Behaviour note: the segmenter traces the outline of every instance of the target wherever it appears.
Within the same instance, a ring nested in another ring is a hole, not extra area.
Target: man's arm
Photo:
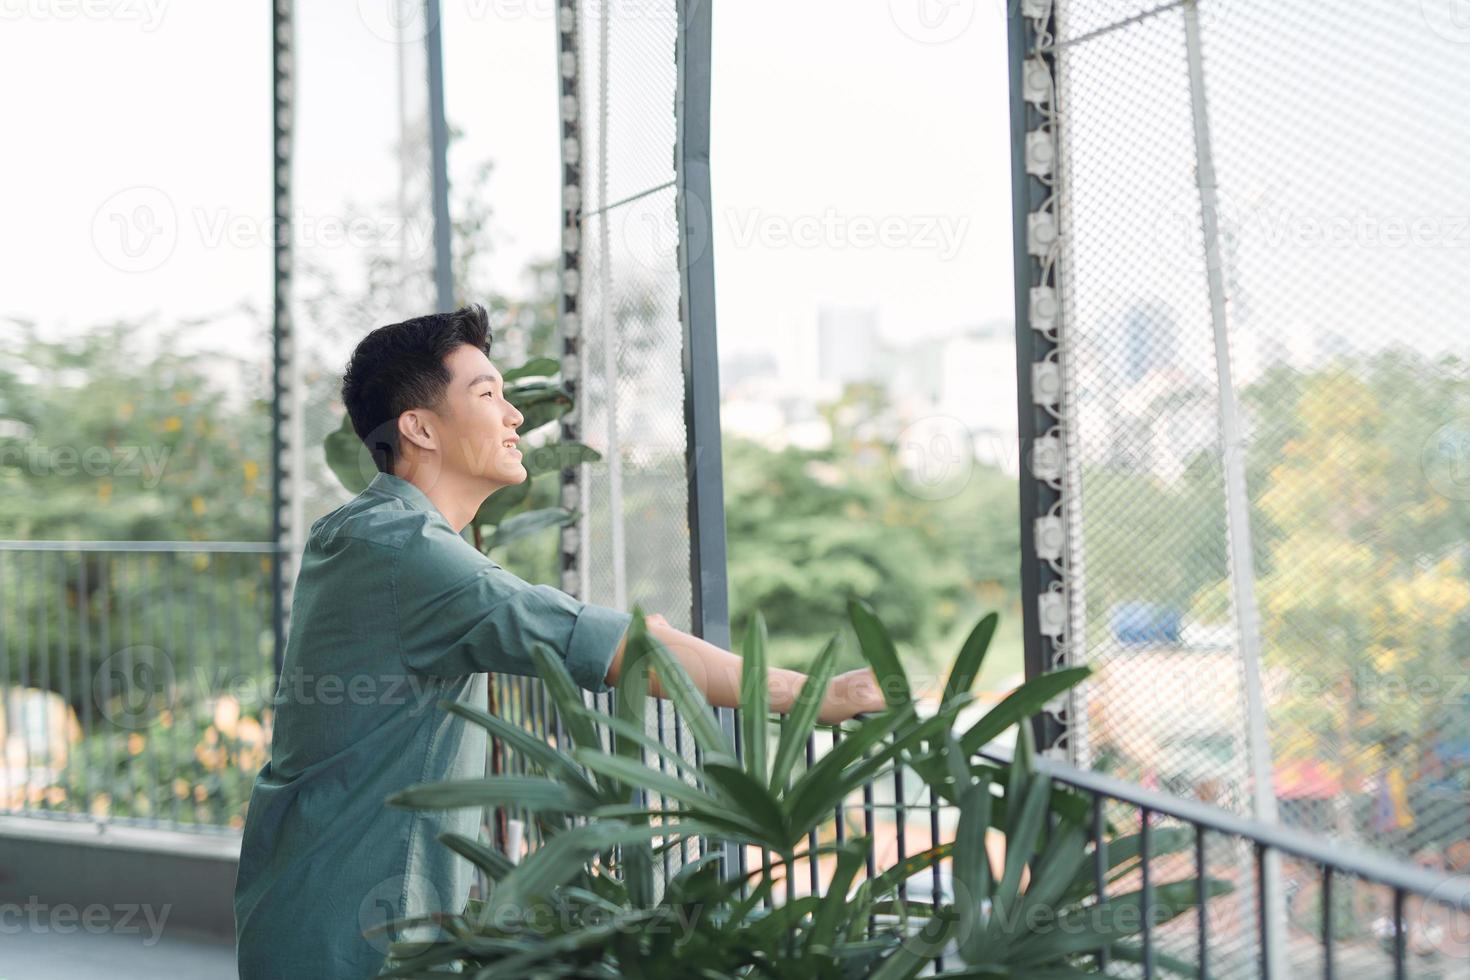
[[[740,681],[743,658],[693,635],[672,627],[660,615],[652,614],[644,617],[648,632],[678,658],[693,682],[712,706],[734,708],[740,706]],[[824,696],[817,720],[824,724],[833,724],[850,718],[860,712],[882,711],[885,705],[871,668],[861,668],[835,676]],[[771,709],[784,715],[792,709],[809,676],[798,671],[773,667],[768,670],[768,686]],[[617,686],[626,644],[626,633],[611,661],[605,680],[611,686]],[[654,670],[650,677],[649,694],[659,698],[668,697]]]

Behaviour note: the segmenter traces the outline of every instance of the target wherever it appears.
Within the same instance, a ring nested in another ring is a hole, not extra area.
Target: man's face
[[[445,392],[442,405],[432,413],[437,424],[443,471],[481,478],[501,486],[519,484],[528,478],[519,447],[506,441],[518,439],[515,429],[524,421],[523,415],[506,400],[501,376],[484,352],[469,345],[462,345],[444,361],[452,376]]]

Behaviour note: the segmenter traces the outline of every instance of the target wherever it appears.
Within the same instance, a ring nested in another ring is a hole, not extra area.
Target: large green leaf
[[[487,552],[495,548],[502,547],[522,538],[535,534],[547,528],[564,526],[575,522],[579,514],[560,507],[551,507],[521,513],[504,519],[496,527],[494,531],[483,543],[483,549]]]
[[[1002,947],[1015,938],[1010,931],[1016,920],[1015,912],[1019,907],[1019,892],[1022,873],[1035,855],[1036,842],[1045,828],[1046,808],[1050,794],[1050,778],[1043,774],[1024,779],[1021,784],[1024,788],[1021,807],[1012,805],[1007,812],[1006,851],[1002,877],[992,893],[992,913],[985,931],[985,943],[988,948]],[[1016,799],[1008,785],[1008,797]],[[1013,771],[1020,768],[1013,763]]]
[[[971,962],[977,959],[984,942],[985,934],[982,906],[989,899],[992,873],[984,839],[991,823],[991,790],[989,778],[983,777],[968,788],[961,797],[960,815],[954,845],[952,872],[956,887],[955,898],[959,915],[959,949],[962,957]]]
[[[1108,899],[1090,907],[1072,909],[1062,913],[1049,928],[1036,926],[1014,946],[1005,961],[1014,968],[1046,963],[1068,955],[1094,951],[1141,931],[1142,918],[1146,911],[1151,912],[1153,924],[1162,924],[1196,906],[1198,882],[1191,879],[1159,884],[1153,888],[1152,909],[1144,910],[1142,890]],[[1206,882],[1207,898],[1227,893],[1231,890],[1227,883],[1213,879]]]
[[[513,806],[533,812],[583,813],[598,802],[572,788],[541,777],[501,775],[475,779],[438,781],[413,785],[390,795],[386,800],[389,805],[403,808],[444,809],[483,806]]]
[[[843,770],[860,758],[865,752],[915,719],[912,706],[891,708],[879,714],[863,719],[851,733],[799,777],[785,797],[788,812],[794,827],[801,827],[812,813],[830,813],[843,801],[846,791],[842,778]]]
[[[1091,673],[1090,667],[1080,666],[1044,674],[1029,681],[1014,690],[995,707],[972,726],[961,738],[961,745],[967,756],[972,756],[1011,726],[1037,713],[1046,703],[1083,680]]]
[[[565,387],[555,382],[543,381],[526,383],[506,389],[506,398],[523,414],[523,421],[518,430],[523,436],[563,416],[571,409],[573,402],[570,394]]]
[[[531,657],[538,674],[556,707],[564,729],[576,746],[600,750],[604,744],[588,712],[581,691],[566,669],[564,661],[544,644],[539,642],[532,645]]]
[[[505,382],[515,381],[527,377],[552,377],[560,371],[560,363],[557,359],[549,357],[536,357],[517,367],[502,371],[501,376]]]
[[[514,863],[500,851],[490,847],[478,840],[473,840],[465,836],[450,832],[443,832],[437,835],[436,839],[480,868],[494,881],[501,879],[515,867]]]
[[[574,441],[558,441],[524,449],[522,462],[529,476],[533,477],[545,473],[557,472],[564,468],[574,467],[583,463],[599,461],[602,457],[600,453],[583,443]]]
[[[789,781],[791,772],[797,759],[814,731],[824,696],[835,673],[836,658],[839,646],[839,634],[834,634],[823,647],[809,676],[799,692],[792,710],[783,718],[778,746],[769,784],[773,792],[780,792]]]
[[[852,887],[852,881],[866,860],[868,849],[874,845],[871,837],[855,837],[840,846],[837,852],[837,867],[827,888],[827,899],[817,911],[807,935],[807,960],[820,952],[831,950],[846,919],[843,914],[847,906],[847,893]]]
[[[632,827],[620,821],[602,820],[574,826],[553,835],[495,885],[481,911],[480,925],[503,921],[502,915],[523,913],[553,889],[583,872],[585,863],[594,855],[618,846],[624,846],[667,834],[667,828],[643,826]]]
[[[492,493],[481,505],[472,521],[475,526],[499,525],[515,507],[522,505],[529,497],[533,480],[528,476],[527,480],[501,488]]]
[[[736,762],[735,749],[716,719],[705,696],[695,685],[679,659],[656,637],[649,634],[648,641],[652,646],[650,655],[663,691],[674,703],[707,761]]]
[[[640,606],[635,605],[626,640],[614,701],[615,719],[626,729],[645,731],[645,713],[648,694],[646,623]],[[646,907],[654,903],[654,889],[651,847],[646,841],[627,846],[624,851],[624,876],[632,905]],[[637,740],[614,737],[614,751],[618,757],[643,767],[643,749]],[[633,800],[639,798],[644,791],[644,784],[638,780],[629,784]],[[646,824],[647,818],[630,818]]]
[[[967,637],[948,675],[942,698],[942,703],[959,694],[969,692],[978,677],[998,624],[999,615],[993,612],[983,617]]]
[[[767,729],[770,710],[766,649],[768,641],[765,620],[758,609],[748,625],[744,640],[740,693],[743,752],[746,769],[757,782],[767,782]]]
[[[743,816],[762,828],[767,839],[784,847],[793,843],[781,806],[762,783],[757,782],[748,772],[736,766],[714,762],[706,762],[704,769],[712,786],[716,787],[725,794]]]
[[[574,757],[592,770],[628,785],[651,789],[665,797],[678,800],[699,811],[719,814],[728,810],[728,805],[699,787],[693,786],[681,779],[650,768],[637,761],[596,751],[578,748],[574,752]]]
[[[891,708],[911,703],[913,698],[908,679],[898,657],[896,648],[888,631],[869,604],[855,597],[850,597],[847,604],[849,616],[857,636],[862,654],[873,670],[886,703]]]
[[[341,483],[349,492],[356,494],[365,489],[377,471],[367,448],[356,434],[349,416],[344,415],[341,425],[325,437],[324,444],[325,458],[329,468]]]
[[[484,728],[550,775],[556,776],[590,800],[597,796],[597,787],[585,778],[573,760],[531,733],[524,727],[511,724],[478,708],[459,702],[445,699],[438,702],[439,706],[459,715]]]

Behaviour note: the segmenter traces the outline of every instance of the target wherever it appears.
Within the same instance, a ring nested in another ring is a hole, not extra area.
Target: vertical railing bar
[[[838,801],[835,817],[835,842],[840,845],[846,842],[846,797]],[[840,726],[834,726],[830,730],[831,744],[829,751],[835,751],[840,741]]]
[[[660,745],[666,745],[664,699],[654,699],[658,740]],[[662,852],[663,876],[664,887],[667,888],[671,870],[671,848],[665,848]],[[669,771],[669,764],[663,755],[659,754],[658,758],[659,770],[661,774],[667,775]],[[660,808],[667,808],[671,805],[668,798],[660,794]],[[664,819],[660,818],[661,822],[668,823]],[[674,776],[679,777],[676,770]]]
[[[729,712],[730,730],[733,735],[733,742],[737,763],[743,763],[743,750],[741,733],[742,729],[738,709],[724,709]],[[737,852],[737,866],[741,881],[740,893],[743,898],[748,897],[749,885],[746,875],[748,874],[748,862],[747,849],[744,843],[735,845]]]
[[[31,769],[29,707],[27,693],[30,684],[29,665],[31,654],[29,649],[30,639],[24,604],[21,600],[23,585],[27,578],[34,585],[36,576],[24,576],[17,571],[16,580],[17,611],[20,639],[17,646],[20,662],[20,689],[18,693],[18,704],[20,719],[20,741],[24,763],[23,777],[24,785],[20,802],[20,811],[27,811],[30,807],[30,775]]]
[[[1269,954],[1267,933],[1268,927],[1268,907],[1265,894],[1266,876],[1266,846],[1258,840],[1255,844],[1256,895],[1258,915],[1258,929],[1260,948],[1260,968],[1262,979],[1269,980],[1271,973],[1271,958]]]
[[[63,702],[63,749],[68,757],[66,770],[70,769],[70,747],[65,742],[65,713],[70,712],[71,692],[70,674],[73,668],[70,645],[70,624],[67,609],[67,551],[57,554],[58,612],[58,655],[57,662],[60,674],[58,684]],[[73,810],[73,802],[69,797],[63,803],[63,810]],[[83,816],[87,812],[85,805],[86,780],[82,782],[83,790]]]
[[[199,643],[199,607],[200,601],[199,574],[190,574],[186,576],[188,583],[188,606],[185,648],[191,650],[191,654],[185,657],[193,681],[202,682],[201,686],[190,692],[186,683],[181,683],[180,706],[214,702],[213,673],[213,627],[217,620],[212,616],[206,618],[206,633],[198,653],[203,671],[196,674],[192,645]],[[187,787],[189,794],[188,802],[193,812],[192,823],[202,823],[200,816],[201,809],[192,785]],[[189,559],[196,564],[202,560],[207,563],[210,578],[215,574],[212,555],[197,555]],[[193,738],[193,721],[191,717],[187,727],[179,733],[186,739]]]
[[[1195,824],[1195,856],[1197,887],[1197,963],[1200,980],[1207,980],[1208,976],[1208,868],[1206,844],[1206,832],[1203,825]]]
[[[0,718],[4,719],[0,727],[0,741],[4,741],[5,751],[0,756],[0,779],[4,780],[0,787],[0,812],[10,812],[12,790],[9,763],[9,739],[12,726],[12,689],[7,626],[9,617],[4,605],[0,603]],[[0,597],[7,595],[4,582],[6,555],[0,554]]]
[[[1150,866],[1151,832],[1151,810],[1147,807],[1140,807],[1140,865],[1142,889],[1142,912],[1141,923],[1142,929],[1143,975],[1146,980],[1150,980],[1154,974],[1153,928],[1153,886]]]
[[[133,629],[134,625],[131,598],[127,593],[126,585],[130,581],[136,583],[137,577],[129,574],[129,556],[125,553],[118,555],[118,583],[122,632],[120,658],[122,664],[123,696],[127,697],[127,680],[132,677],[133,639]],[[119,791],[113,795],[113,809],[115,810],[125,787],[131,785],[131,772],[135,757],[129,755],[126,760],[127,772],[122,786],[118,787]],[[112,723],[117,724],[116,718]]]
[[[176,696],[179,665],[181,646],[175,643],[175,605],[177,577],[177,555],[167,552],[163,562],[166,591],[166,643],[165,656],[169,658],[173,666],[172,670],[165,672],[165,683],[172,682],[173,690],[167,692],[164,701],[170,724],[166,726],[169,755],[160,760],[161,764],[170,764],[172,760],[178,758],[178,719],[176,713],[178,702]],[[176,826],[181,823],[180,800],[171,783],[165,789],[166,794],[171,800],[173,822]]]
[[[808,862],[809,884],[810,894],[814,896],[818,894],[820,889],[820,879],[818,863],[817,850],[819,843],[817,831],[814,826],[808,833],[808,847],[809,857]],[[808,772],[815,763],[815,730],[808,734],[805,746],[805,762]],[[791,783],[788,777],[787,789]]]
[[[1321,901],[1322,913],[1322,934],[1324,969],[1325,980],[1334,980],[1334,929],[1332,912],[1333,908],[1333,866],[1324,863],[1322,870]]]
[[[1094,844],[1094,884],[1096,891],[1098,905],[1107,900],[1107,841],[1105,836],[1104,797],[1100,794],[1094,793],[1092,799],[1092,828]],[[1106,944],[1098,949],[1097,958],[1098,970],[1104,970],[1108,967],[1110,959],[1110,950]]]
[[[48,768],[52,761],[49,743],[49,700],[45,695],[50,689],[51,679],[49,650],[50,638],[48,609],[50,599],[46,581],[47,552],[39,552],[38,556],[38,569],[36,579],[39,612],[37,645],[38,655],[39,689],[42,693],[40,704],[42,741],[41,746]],[[44,803],[44,796],[40,802]]]
[[[1394,980],[1406,980],[1406,945],[1405,902],[1406,894],[1403,888],[1395,887],[1393,894],[1393,918],[1394,936],[1393,940],[1394,960]]]
[[[907,814],[904,796],[903,767],[901,757],[896,757],[894,764],[893,783],[895,799],[894,816],[896,840],[896,861],[901,865],[907,856],[906,827]],[[897,886],[899,901],[902,903],[907,901],[907,889],[906,880],[901,876]]]
[[[91,670],[92,646],[90,639],[91,626],[89,580],[87,573],[87,552],[79,552],[78,599],[79,637],[79,669],[76,674],[80,690],[76,692],[81,701],[82,715],[82,729],[86,738],[92,736],[93,722],[91,681],[95,672]],[[90,817],[95,786],[94,774],[84,752],[82,771],[83,790],[82,817]]]
[[[930,849],[940,847],[940,817],[939,802],[932,785],[928,785],[929,803],[930,827]],[[932,897],[931,906],[936,914],[942,905],[942,869],[943,859],[936,859],[931,866],[931,883]],[[937,953],[934,958],[934,968],[936,972],[943,972],[946,967],[942,951]]]
[[[146,651],[156,652],[156,622],[151,614],[154,604],[150,601],[149,584],[152,574],[147,565],[149,561],[159,561],[156,555],[139,555],[143,568],[138,577],[143,584],[138,613],[142,626],[143,646]],[[143,769],[152,775],[147,791],[148,817],[153,820],[159,820],[159,804],[156,795],[161,776],[155,745],[144,734]],[[143,718],[128,716],[129,725],[136,730],[141,723],[146,733],[153,706],[151,693],[145,704]],[[136,664],[130,655],[125,681],[124,697],[132,697],[137,704],[136,696],[128,689],[136,680]]]
[[[675,705],[671,712],[675,753],[681,758],[685,758],[682,735],[683,725],[680,713]],[[686,864],[692,859],[689,853],[689,848],[692,844],[696,851],[694,857],[698,857],[698,838],[681,837],[678,847],[681,867]],[[683,809],[683,805],[676,801],[676,808]],[[681,773],[680,778],[685,778]]]
[[[257,686],[259,677],[258,672],[243,673],[246,669],[241,628],[240,604],[241,600],[238,583],[245,581],[247,573],[253,571],[254,556],[239,555],[240,573],[230,568],[229,556],[220,555],[220,559],[224,564],[224,573],[219,577],[227,589],[229,625],[228,630],[228,654],[225,660],[228,673],[226,682],[241,699],[241,715],[251,708],[258,714],[267,746],[270,738],[265,722],[275,720],[266,716],[266,691]],[[227,826],[235,816],[241,816],[238,811],[226,812],[223,808],[226,804],[222,801],[216,812]],[[237,740],[237,752],[241,740]]]
[[[113,592],[112,557],[105,553],[100,553],[99,593],[101,600],[99,606],[99,652],[103,663],[109,663],[112,655],[110,602]],[[100,681],[102,688],[102,700],[96,704],[105,720],[97,723],[99,731],[104,725],[110,705],[110,687],[111,669],[94,674],[94,681]],[[104,823],[111,814],[112,797],[110,781],[103,779],[107,787],[109,800],[106,813],[100,821]],[[108,760],[102,772],[107,775],[112,767],[113,760]],[[96,691],[94,690],[88,704],[96,700]]]
[[[866,878],[870,881],[876,877],[876,858],[875,851],[877,843],[875,829],[874,795],[872,781],[863,783],[864,833],[868,840],[865,857]],[[866,934],[871,938],[876,930],[876,914],[870,912]],[[863,758],[869,758],[869,751],[863,752]]]

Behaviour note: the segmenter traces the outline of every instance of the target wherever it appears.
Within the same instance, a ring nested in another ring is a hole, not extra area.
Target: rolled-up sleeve
[[[400,651],[408,667],[428,674],[457,676],[484,671],[531,675],[536,674],[530,651],[539,642],[561,657],[573,681],[592,692],[607,692],[606,675],[618,646],[632,619],[632,614],[579,600],[549,585],[533,585],[500,567],[442,524],[432,520],[398,552],[393,578]]]

